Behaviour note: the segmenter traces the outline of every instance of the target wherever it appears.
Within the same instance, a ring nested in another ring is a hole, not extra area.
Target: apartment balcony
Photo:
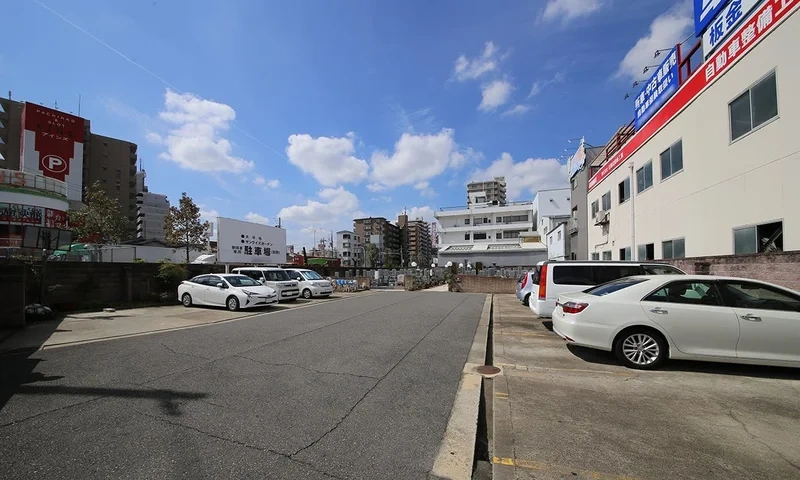
[[[442,224],[438,227],[438,233],[450,233],[476,231],[501,230],[506,230],[531,228],[533,226],[531,221],[519,221],[517,222],[505,222],[495,223],[491,222],[474,225]]]
[[[574,218],[570,218],[567,223],[567,230],[568,234],[573,235],[577,234],[579,230],[578,221]]]

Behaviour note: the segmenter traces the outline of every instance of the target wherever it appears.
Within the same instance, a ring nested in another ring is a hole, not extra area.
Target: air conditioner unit
[[[600,225],[609,223],[609,213],[608,209],[603,211],[598,211],[595,215],[595,225]]]

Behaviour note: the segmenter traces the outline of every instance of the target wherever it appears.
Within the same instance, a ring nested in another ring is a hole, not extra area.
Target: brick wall
[[[470,275],[457,275],[461,292],[470,293],[510,294],[515,294],[517,279],[513,278],[506,278]]]
[[[790,252],[783,252],[747,255],[738,255],[688,258],[663,261],[673,264],[688,274],[704,274],[750,278],[765,281],[798,291],[800,291],[800,250]]]
[[[21,327],[25,325],[24,304],[25,306],[25,288],[26,274],[25,265],[8,265],[0,264],[0,327]]]

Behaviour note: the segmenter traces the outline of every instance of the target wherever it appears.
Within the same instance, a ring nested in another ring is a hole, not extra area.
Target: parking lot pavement
[[[800,370],[691,362],[670,361],[658,372],[633,371],[619,365],[610,353],[568,347],[550,329],[551,323],[537,318],[512,295],[494,295],[494,361],[504,372],[493,380],[494,450],[494,479],[664,479],[687,478],[718,479],[787,479],[800,477]]]
[[[181,305],[171,305],[125,309],[112,312],[94,312],[69,314],[58,320],[33,324],[22,330],[9,332],[0,338],[0,353],[26,349],[49,348],[79,343],[116,338],[204,325],[222,322],[312,305],[372,293],[368,291],[361,292],[338,292],[329,297],[309,300],[299,299],[295,301],[233,312],[223,308],[201,307],[186,308]]]
[[[166,478],[387,479],[426,478],[438,453],[486,296],[465,294],[433,295],[417,291],[365,295],[200,327],[10,355],[0,355],[0,462],[3,478]]]

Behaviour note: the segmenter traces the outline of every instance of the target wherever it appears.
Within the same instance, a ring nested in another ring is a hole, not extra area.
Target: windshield
[[[264,275],[267,281],[286,281],[291,280],[287,272],[283,270],[273,270],[269,271],[264,271]]]
[[[321,280],[324,278],[317,273],[318,272],[312,271],[303,271],[305,272],[301,272],[306,279],[309,280]]]
[[[667,265],[643,265],[643,269],[646,275],[663,275],[680,274],[684,274],[684,272],[675,267]]]
[[[242,275],[233,275],[229,276],[224,276],[225,280],[233,287],[245,287],[260,286],[261,284],[255,280],[249,277]]]
[[[642,282],[644,281],[644,279],[632,278],[622,278],[624,279],[615,280],[583,291],[586,293],[596,296],[605,296],[624,289]]]

